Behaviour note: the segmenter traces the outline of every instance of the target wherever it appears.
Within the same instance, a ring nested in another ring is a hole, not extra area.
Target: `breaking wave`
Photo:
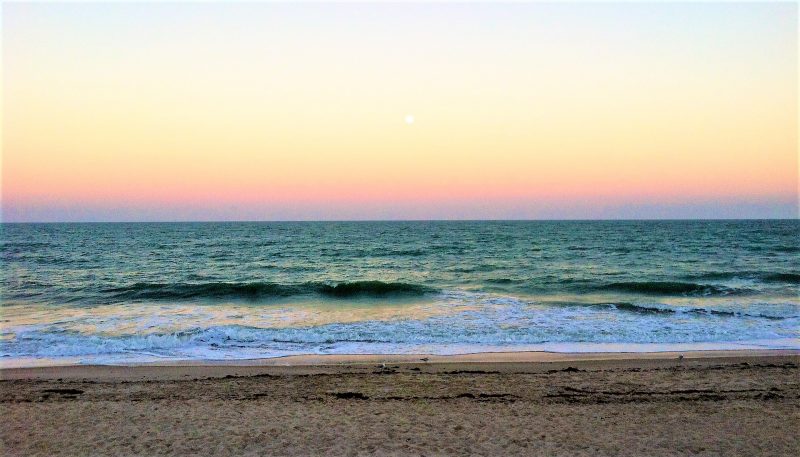
[[[780,316],[761,313],[751,313],[705,308],[669,307],[647,306],[628,303],[605,303],[595,305],[623,311],[632,312],[642,314],[657,314],[665,315],[684,314],[703,315],[723,317],[739,317],[760,318],[774,320],[781,320],[789,318],[795,318],[799,316]]]
[[[786,272],[768,272],[746,271],[720,271],[716,272],[708,272],[692,277],[703,280],[725,280],[742,279],[755,280],[767,283],[777,283],[800,284],[800,273]]]
[[[737,295],[747,293],[747,289],[727,287],[716,285],[702,284],[683,282],[616,282],[600,286],[596,289],[603,291],[610,291],[651,295],[704,296]]]
[[[106,289],[101,292],[110,294],[112,299],[125,300],[168,300],[191,299],[247,299],[251,300],[277,298],[305,295],[315,295],[334,298],[375,297],[373,298],[400,296],[412,297],[435,293],[436,289],[422,285],[397,282],[367,281],[357,281],[353,282],[330,283],[316,282],[293,284],[285,284],[266,282],[252,282],[234,283],[222,282],[196,283],[138,283],[122,287]]]

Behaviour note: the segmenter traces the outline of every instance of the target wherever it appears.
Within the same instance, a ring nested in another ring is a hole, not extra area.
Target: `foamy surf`
[[[799,348],[796,338],[800,337],[800,307],[793,303],[767,304],[752,303],[741,311],[690,306],[619,303],[547,303],[494,294],[451,291],[433,296],[430,302],[392,305],[372,304],[368,306],[326,309],[312,303],[294,306],[244,306],[240,304],[192,305],[144,304],[130,309],[112,305],[81,310],[63,309],[60,314],[44,312],[38,320],[13,308],[3,328],[0,350],[2,357],[46,358],[75,357],[91,361],[172,360],[222,360],[263,358],[305,354],[427,353],[444,355],[476,352],[554,350],[570,352],[593,351],[627,351],[634,347],[664,350],[668,347],[695,347],[707,349],[730,349],[736,347],[756,347],[755,341],[773,341],[771,348]]]

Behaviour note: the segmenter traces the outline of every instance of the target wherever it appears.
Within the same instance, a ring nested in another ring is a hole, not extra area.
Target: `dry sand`
[[[800,355],[796,350],[689,353],[682,361],[674,354],[597,354],[580,356],[552,354],[487,354],[449,358],[422,356],[276,359],[243,365],[110,367],[106,366],[77,366],[2,370],[0,451],[4,455],[399,455],[800,455]]]

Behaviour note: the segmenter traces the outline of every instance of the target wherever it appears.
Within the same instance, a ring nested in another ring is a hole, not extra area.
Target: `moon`
[[[413,124],[415,120],[414,116],[410,114],[405,116],[405,122],[409,125]]]

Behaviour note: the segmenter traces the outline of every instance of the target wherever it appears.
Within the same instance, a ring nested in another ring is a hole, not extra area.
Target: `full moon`
[[[405,116],[405,122],[410,125],[414,123],[414,116],[409,114]]]

